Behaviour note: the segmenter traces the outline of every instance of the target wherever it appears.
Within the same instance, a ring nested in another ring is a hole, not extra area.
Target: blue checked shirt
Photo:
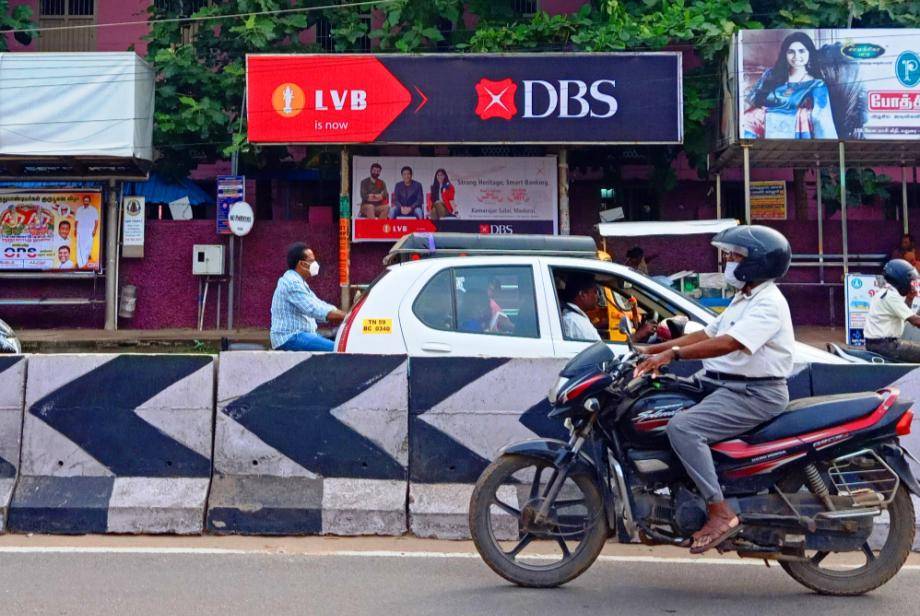
[[[297,333],[315,333],[317,328],[316,319],[323,319],[335,307],[319,299],[297,272],[289,269],[279,280],[272,298],[271,311],[271,325],[270,336],[272,348],[278,348]]]

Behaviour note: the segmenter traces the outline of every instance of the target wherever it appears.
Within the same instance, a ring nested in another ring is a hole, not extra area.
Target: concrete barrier
[[[408,362],[405,356],[351,355],[262,352],[231,352],[220,355],[213,480],[206,526],[213,533],[274,534],[400,535],[406,531],[407,458],[408,454]]]
[[[11,499],[19,465],[24,389],[25,384],[26,362],[24,356],[0,356],[0,533],[5,531],[7,509]]]
[[[21,532],[52,533],[201,533],[211,467],[214,370],[214,357],[201,355],[93,355],[34,355],[29,358],[20,476],[9,512],[9,529]]]

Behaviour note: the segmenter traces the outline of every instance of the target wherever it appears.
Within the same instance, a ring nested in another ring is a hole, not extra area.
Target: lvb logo
[[[517,113],[514,97],[518,86],[509,78],[499,81],[493,81],[483,78],[476,84],[475,88],[478,97],[478,101],[475,113],[483,120],[498,118],[509,120]]]

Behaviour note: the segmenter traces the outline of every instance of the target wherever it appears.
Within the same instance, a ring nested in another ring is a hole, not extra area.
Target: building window
[[[155,7],[160,11],[167,13],[172,16],[180,18],[188,18],[201,9],[212,4],[212,0],[156,0]],[[194,40],[201,27],[203,22],[199,21],[186,22],[181,24],[181,42],[184,44],[191,44]]]
[[[512,10],[521,16],[528,17],[533,15],[539,11],[539,0],[512,0]]]
[[[38,25],[39,31],[38,48],[42,51],[94,51],[96,47],[96,28],[78,26],[93,26],[95,22],[95,0],[41,0],[39,7],[39,16]]]
[[[320,17],[315,21],[316,44],[322,48],[325,52],[332,52],[334,49],[334,44],[332,36],[332,32],[331,23],[329,19],[325,17]]]

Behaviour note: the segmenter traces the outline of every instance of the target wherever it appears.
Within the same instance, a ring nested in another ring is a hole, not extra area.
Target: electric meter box
[[[224,246],[220,244],[214,245],[209,245],[197,244],[193,246],[193,254],[192,273],[195,275],[202,275],[219,276],[224,274]]]

